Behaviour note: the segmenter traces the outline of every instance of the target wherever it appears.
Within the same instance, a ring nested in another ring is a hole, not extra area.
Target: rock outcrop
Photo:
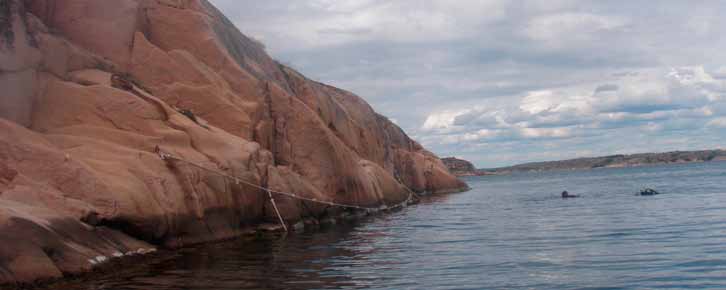
[[[447,157],[441,159],[453,175],[462,176],[467,176],[476,175],[477,170],[472,163],[466,160],[461,159],[453,157]]]
[[[172,247],[238,236],[249,225],[275,220],[266,193],[254,187],[232,181],[216,173],[176,161],[164,161],[154,152],[157,148],[188,161],[256,185],[319,199],[368,206],[397,204],[408,198],[408,190],[438,193],[465,189],[467,185],[449,173],[444,164],[356,95],[312,80],[270,58],[259,44],[243,35],[214,7],[205,0],[0,0],[0,219],[0,284],[26,282],[84,272],[112,257],[146,251],[157,246]],[[287,223],[333,214],[337,209],[279,196],[278,204]]]
[[[469,161],[453,157],[447,157],[441,159],[450,172],[456,176],[476,176],[491,175],[495,173],[493,173],[483,170],[478,169]]]

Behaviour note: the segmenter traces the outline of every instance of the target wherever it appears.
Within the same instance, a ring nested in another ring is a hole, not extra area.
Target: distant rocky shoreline
[[[598,157],[580,158],[557,161],[536,162],[517,165],[513,166],[490,169],[477,169],[468,161],[461,159],[451,157],[441,159],[452,173],[458,176],[474,176],[507,174],[517,172],[531,172],[546,171],[569,170],[586,170],[598,168],[617,168],[649,166],[668,164],[705,162],[718,161],[726,161],[726,150],[715,150],[687,151],[677,151],[661,153],[646,153],[627,155],[614,155]]]

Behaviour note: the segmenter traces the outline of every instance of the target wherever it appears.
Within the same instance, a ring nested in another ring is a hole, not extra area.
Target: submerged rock
[[[263,190],[223,177],[232,175],[246,182],[315,199],[370,206],[400,203],[409,197],[408,187],[417,192],[448,192],[466,189],[466,184],[450,174],[439,158],[408,137],[398,126],[376,112],[361,98],[349,92],[313,81],[270,58],[259,44],[242,34],[211,4],[203,0],[171,1],[131,0],[108,1],[86,0],[4,0],[1,8],[0,73],[0,199],[0,284],[28,282],[87,271],[111,257],[135,253],[158,246],[172,247],[239,236],[251,222],[279,222]],[[337,210],[328,206],[275,196],[283,219],[291,224]],[[154,150],[158,148],[204,168],[174,160],[162,160]],[[194,112],[193,118],[174,109],[181,108]]]

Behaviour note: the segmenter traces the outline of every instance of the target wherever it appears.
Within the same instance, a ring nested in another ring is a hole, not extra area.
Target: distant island
[[[726,161],[726,150],[717,150],[687,151],[678,151],[662,153],[646,153],[627,155],[614,155],[599,157],[580,158],[558,161],[535,162],[505,167],[489,169],[477,169],[468,161],[452,157],[441,159],[452,173],[459,176],[473,176],[503,174],[515,172],[545,171],[562,170],[582,170],[598,168],[612,168],[631,167],[678,163],[706,162],[715,161]]]

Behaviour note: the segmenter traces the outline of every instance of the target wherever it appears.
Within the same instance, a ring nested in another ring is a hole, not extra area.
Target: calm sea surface
[[[466,180],[473,189],[465,193],[427,198],[424,202],[390,214],[365,219],[352,224],[279,238],[263,238],[251,241],[234,241],[183,250],[174,257],[74,284],[58,285],[55,289],[192,289],[462,289],[587,289],[726,288],[726,162],[618,169],[600,169],[591,171],[534,173],[470,178]],[[642,197],[633,193],[646,186],[657,189],[663,195]],[[558,195],[563,190],[584,196],[578,199],[563,200]]]

